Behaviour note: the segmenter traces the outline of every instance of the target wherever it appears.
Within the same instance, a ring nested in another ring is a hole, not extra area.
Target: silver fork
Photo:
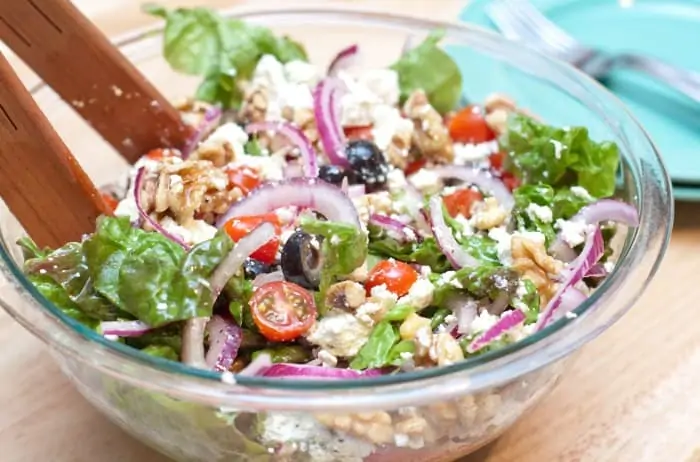
[[[624,68],[634,70],[660,81],[700,104],[700,74],[674,66],[656,58],[630,53],[609,54],[583,45],[549,20],[527,0],[494,0],[488,7],[489,16],[504,35],[508,39],[521,41],[543,52],[568,62],[596,79],[602,79],[615,68]]]

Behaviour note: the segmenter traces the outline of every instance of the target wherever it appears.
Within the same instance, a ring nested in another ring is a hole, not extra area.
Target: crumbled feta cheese
[[[499,321],[499,317],[491,314],[487,310],[483,310],[479,315],[474,318],[470,327],[470,331],[477,333],[485,332]]]
[[[325,350],[321,349],[317,355],[318,358],[321,362],[323,366],[328,367],[336,367],[339,359],[329,352]]]
[[[341,97],[341,124],[347,126],[365,126],[373,123],[372,109],[379,105],[394,106],[398,103],[399,92],[398,77],[395,71],[388,69],[367,70],[357,78],[345,72],[339,72],[338,77],[346,84],[347,92]]]
[[[132,192],[129,192],[125,198],[119,202],[117,206],[114,211],[114,215],[119,216],[125,217],[129,217],[130,221],[133,222],[139,220],[140,214],[134,197]]]
[[[539,244],[545,244],[546,238],[543,233],[536,231],[515,231],[512,236],[517,236]]]
[[[560,219],[556,221],[556,226],[561,232],[560,234],[563,240],[571,247],[578,246],[584,242],[587,230],[587,226],[585,222],[581,221],[569,221]]]
[[[203,220],[194,220],[185,227],[180,225],[171,218],[166,216],[160,223],[163,228],[167,231],[182,238],[187,244],[196,244],[211,239],[215,236],[217,229],[207,223]]]
[[[237,156],[234,165],[245,165],[257,171],[262,178],[269,181],[274,180],[280,180],[284,178],[284,169],[286,162],[283,155],[279,154],[267,156],[257,156],[243,155]]]
[[[380,304],[390,308],[391,307],[396,304],[398,296],[392,292],[388,290],[386,284],[381,284],[376,286],[372,287],[370,294],[370,298],[374,301],[380,302]]]
[[[341,241],[340,237],[337,235],[332,235],[330,239],[330,244],[334,246],[338,245]]]
[[[454,164],[459,165],[469,164],[481,160],[490,155],[498,151],[499,147],[496,141],[475,144],[469,143],[464,144],[460,143],[454,143]]]
[[[390,144],[395,134],[399,133],[410,132],[413,130],[413,121],[402,117],[398,109],[392,106],[379,105],[374,107],[372,111],[373,126],[372,133],[375,143],[381,150],[385,150]]]
[[[387,175],[387,185],[389,190],[401,190],[405,188],[406,180],[407,182],[404,172],[400,169],[394,168],[389,171]]]
[[[339,357],[351,357],[357,354],[361,347],[366,343],[371,331],[371,327],[361,321],[350,313],[342,312],[333,312],[328,314],[314,325],[307,336],[307,340],[312,343],[320,346],[332,354]]]
[[[611,261],[606,261],[603,265],[604,268],[607,273],[611,273],[614,269],[615,267],[615,263]]]
[[[309,87],[315,86],[319,80],[320,76],[320,70],[316,65],[303,61],[297,60],[288,62],[284,66],[284,70],[287,82],[294,84],[303,84]]]
[[[534,219],[538,219],[544,223],[550,223],[553,221],[553,217],[552,208],[545,206],[541,206],[534,203],[530,203],[526,210],[530,217]]]
[[[258,62],[253,74],[252,82],[254,86],[262,86],[273,92],[275,92],[277,88],[283,87],[287,82],[284,65],[273,55],[263,55]]]
[[[332,431],[308,414],[302,413],[292,413],[272,412],[267,414],[261,426],[262,430],[261,439],[264,445],[273,447],[289,445],[298,449],[303,449],[307,452],[310,459],[316,462],[360,462],[374,451],[374,446],[364,441],[343,433]]]
[[[409,177],[409,180],[414,187],[424,194],[433,194],[438,192],[442,188],[442,183],[439,176],[434,172],[428,169],[423,168]]]
[[[497,247],[498,257],[502,264],[508,266],[512,263],[511,244],[512,236],[508,232],[504,226],[489,229],[488,236],[497,242]]]
[[[249,138],[246,132],[239,126],[231,121],[218,127],[213,133],[209,135],[205,141],[200,144],[200,149],[218,149],[227,145],[234,153],[236,157],[244,155],[244,145],[248,140]]]
[[[474,228],[472,222],[460,213],[454,219],[461,227],[461,233],[466,236],[474,234]]]
[[[578,197],[587,200],[591,201],[594,199],[590,194],[584,187],[578,186],[572,186],[570,189],[572,193],[573,194]]]
[[[364,71],[359,77],[358,82],[372,92],[377,97],[380,102],[386,105],[394,106],[398,105],[400,92],[399,87],[399,77],[397,72],[391,69],[383,68],[378,69],[372,69]]]
[[[561,159],[561,157],[562,151],[564,147],[562,143],[557,140],[552,139],[550,141],[554,147],[554,154],[556,159]]]
[[[287,224],[292,222],[296,218],[296,214],[294,209],[290,207],[284,207],[276,210],[275,212],[281,224]]]
[[[518,286],[516,290],[516,295],[518,298],[522,298],[526,296],[527,294],[527,290],[523,281],[521,279],[518,284]]]
[[[434,290],[434,287],[432,283],[426,279],[418,279],[411,287],[406,295],[399,300],[398,303],[407,305],[419,310],[427,307],[432,302]]]
[[[311,89],[306,84],[287,84],[279,89],[278,88],[276,104],[281,108],[290,107],[294,109],[309,109],[313,108],[313,97]]]

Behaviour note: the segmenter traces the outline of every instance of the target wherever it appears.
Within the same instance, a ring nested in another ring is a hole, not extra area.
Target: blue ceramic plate
[[[671,63],[700,73],[700,0],[530,0],[546,15],[580,41],[597,48],[609,51],[634,51],[660,57]],[[684,183],[675,190],[679,199],[700,200],[700,106],[678,95],[673,91],[642,76],[626,71],[615,71],[606,83],[607,87],[624,101],[648,131],[662,153],[672,180]],[[472,0],[460,16],[461,20],[495,29],[484,10],[490,0]],[[486,84],[474,82],[478,87]]]

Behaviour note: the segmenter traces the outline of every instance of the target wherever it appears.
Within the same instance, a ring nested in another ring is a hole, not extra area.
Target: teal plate
[[[697,47],[700,43],[700,0],[531,0],[543,13],[581,42],[608,51],[632,51],[660,57],[673,64],[700,72],[700,54]],[[614,71],[606,82],[606,86],[625,102],[656,143],[664,159],[672,180],[684,183],[674,190],[680,200],[700,200],[700,105],[684,98],[673,91],[642,76],[626,71]],[[460,16],[461,20],[494,29],[495,27],[488,18],[484,8],[491,0],[472,0]],[[484,83],[475,82],[478,87]]]
[[[673,194],[675,199],[679,201],[700,202],[700,187],[685,186],[673,185]]]

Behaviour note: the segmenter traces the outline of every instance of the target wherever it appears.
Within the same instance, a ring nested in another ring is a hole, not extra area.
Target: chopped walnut
[[[394,441],[394,430],[392,424],[392,418],[387,412],[381,411],[375,412],[367,412],[352,414],[341,414],[337,415],[329,414],[320,414],[315,416],[319,421],[330,428],[350,434],[370,441],[375,444],[387,444]]]
[[[210,161],[198,160],[174,161],[166,158],[160,165],[154,176],[147,179],[144,188],[141,204],[148,213],[169,214],[181,225],[186,225],[194,219],[196,214],[222,214],[237,200],[243,195],[238,188],[228,189],[229,180],[226,173],[222,170],[214,167]]]
[[[330,286],[326,295],[325,302],[325,306],[348,311],[353,311],[362,305],[366,299],[366,295],[364,287],[356,282],[348,281],[342,281]]]
[[[511,251],[513,259],[513,268],[520,272],[524,278],[529,279],[537,288],[540,295],[544,304],[553,296],[556,289],[555,276],[560,273],[563,267],[563,263],[547,254],[545,247],[543,242],[539,242],[519,236],[514,236],[511,240]]]
[[[223,167],[233,162],[236,158],[236,154],[229,143],[218,144],[214,145],[205,143],[200,145],[197,150],[192,153],[188,159],[189,160],[202,160],[211,162],[216,167]]]
[[[429,159],[439,162],[444,163],[452,162],[454,158],[453,144],[447,128],[444,123],[442,116],[431,106],[425,93],[421,90],[416,90],[409,97],[404,106],[404,111],[407,117],[413,121],[414,125],[414,129],[412,138],[413,144],[421,154]]]
[[[475,227],[480,230],[488,230],[499,226],[504,223],[508,215],[507,211],[503,207],[499,205],[497,200],[493,197],[488,197],[481,202],[476,204],[474,208],[473,221]]]
[[[413,130],[407,130],[405,131],[399,131],[394,134],[389,144],[385,150],[385,156],[390,163],[401,170],[405,169],[409,162],[409,153],[411,145],[411,141],[413,136]]]
[[[370,215],[375,213],[384,214],[391,214],[393,202],[389,193],[385,191],[375,193],[367,194],[353,199],[354,204],[358,212],[361,221],[365,223],[368,221]]]
[[[533,118],[538,119],[535,115],[525,109],[517,107],[514,100],[500,93],[495,93],[488,96],[485,101],[484,106],[486,114],[485,119],[486,123],[498,136],[506,132],[508,119],[511,114],[516,112]]]
[[[449,365],[464,359],[464,354],[457,340],[449,333],[444,332],[434,335],[432,343],[429,352],[430,358],[440,366]]]
[[[268,90],[264,87],[255,86],[247,91],[239,115],[240,119],[248,123],[264,122],[265,121],[269,100]]]
[[[320,138],[313,109],[309,108],[299,108],[285,107],[282,111],[282,116],[300,128],[312,145],[316,145],[320,140]]]

